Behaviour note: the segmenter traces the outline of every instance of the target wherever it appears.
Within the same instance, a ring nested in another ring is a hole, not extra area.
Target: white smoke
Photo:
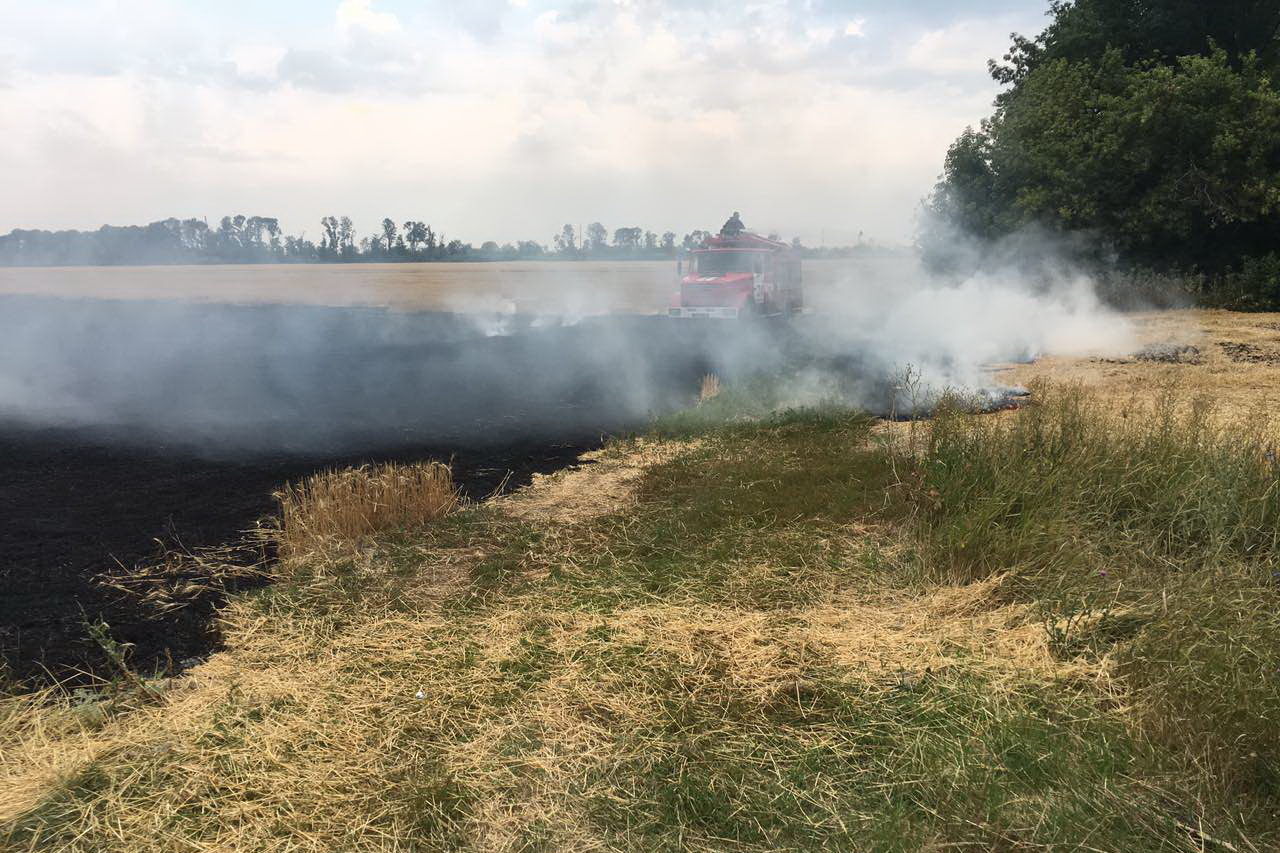
[[[1094,281],[1082,272],[1056,262],[1033,264],[1031,272],[1015,264],[1002,264],[958,278],[929,274],[917,255],[904,253],[873,258],[861,264],[817,263],[810,265],[811,337],[820,350],[859,358],[895,375],[910,369],[918,374],[926,399],[948,391],[979,393],[997,390],[991,369],[1000,364],[1031,361],[1046,356],[1121,355],[1134,347],[1133,326],[1126,316],[1105,306],[1098,298]]]
[[[623,265],[548,263],[489,292],[447,294],[444,313],[277,305],[242,306],[163,301],[0,296],[0,422],[105,429],[134,441],[172,443],[242,452],[387,445],[405,441],[467,443],[551,438],[641,427],[650,416],[692,402],[700,375],[715,370],[730,384],[757,373],[789,374],[791,405],[833,398],[880,413],[903,406],[892,394],[896,378],[909,368],[920,378],[918,403],[948,391],[997,393],[991,365],[1052,355],[1119,354],[1133,349],[1129,320],[1100,303],[1089,278],[1060,263],[1001,264],[960,279],[931,276],[913,254],[884,252],[853,259],[805,262],[807,313],[790,324],[701,323],[638,314],[664,312],[675,281],[675,263],[626,268],[626,286],[618,286]],[[176,283],[189,272],[170,268]],[[260,274],[247,266],[235,276]]]

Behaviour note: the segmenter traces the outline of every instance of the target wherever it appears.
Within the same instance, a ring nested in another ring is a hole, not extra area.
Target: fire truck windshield
[[[748,273],[759,270],[760,260],[758,253],[731,251],[714,251],[698,253],[692,256],[696,266],[694,270],[698,276],[717,276],[729,273]]]

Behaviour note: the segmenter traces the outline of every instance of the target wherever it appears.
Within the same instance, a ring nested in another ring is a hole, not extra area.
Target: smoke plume
[[[788,373],[793,405],[833,398],[881,413],[904,404],[893,397],[896,380],[908,367],[917,373],[926,402],[946,390],[991,391],[989,365],[1053,354],[1119,353],[1132,347],[1128,321],[1101,305],[1087,276],[1045,263],[1032,272],[1010,263],[949,280],[928,274],[914,254],[886,253],[857,260],[806,262],[807,314],[788,326],[680,322],[654,315],[614,314],[588,271],[565,265],[564,286],[556,304],[522,304],[518,286],[501,296],[452,297],[447,311],[417,312],[296,305],[225,305],[153,300],[120,301],[12,295],[0,298],[0,422],[88,429],[126,441],[174,445],[210,453],[304,453],[432,442],[470,445],[587,435],[642,426],[651,415],[694,402],[701,375],[716,371],[729,383],[758,372]],[[675,269],[653,267],[655,294],[673,290]]]

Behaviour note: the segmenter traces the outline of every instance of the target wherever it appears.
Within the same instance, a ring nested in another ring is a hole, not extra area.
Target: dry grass
[[[699,441],[665,442],[637,439],[628,444],[582,454],[579,465],[547,475],[535,474],[529,487],[495,500],[494,504],[513,517],[536,523],[576,524],[626,509],[636,503],[635,488],[645,471],[657,465],[664,464],[698,449],[702,445]]]
[[[1196,346],[1202,357],[1198,363],[1169,364],[1126,358],[1117,359],[1046,357],[1030,364],[1005,367],[995,375],[999,381],[1026,386],[1040,379],[1058,385],[1079,383],[1095,391],[1115,410],[1144,411],[1161,391],[1175,384],[1185,400],[1204,395],[1216,400],[1216,416],[1225,421],[1249,418],[1259,409],[1275,410],[1280,404],[1280,363],[1243,363],[1232,359],[1229,344],[1243,344],[1263,350],[1280,349],[1280,314],[1241,314],[1213,309],[1143,313],[1133,318],[1138,348],[1149,346]]]
[[[605,313],[665,314],[670,299],[675,260],[658,261],[558,261],[224,265],[0,268],[0,292],[79,298],[92,297],[135,300],[178,299],[200,302],[242,304],[313,304],[337,306],[386,306],[400,310],[452,310],[466,312],[521,312],[583,315]],[[843,283],[864,279],[866,263],[850,259],[805,261],[807,292],[817,299],[825,293],[840,295]]]
[[[132,597],[157,616],[209,597],[219,598],[245,585],[268,577],[271,572],[269,554],[275,532],[264,526],[246,532],[239,543],[191,549],[179,543],[167,544],[158,540],[157,556],[133,566],[119,565],[95,578],[96,582]]]
[[[402,310],[457,310],[467,312],[511,312],[592,314],[618,312],[650,314],[664,312],[670,298],[674,261],[584,261],[464,262],[340,264],[298,264],[82,267],[51,269],[29,268],[0,268],[0,293],[24,293],[82,298],[89,296],[117,299],[182,299],[200,302],[243,304],[314,304],[338,306],[387,306]]]
[[[715,374],[707,374],[702,378],[700,387],[699,404],[705,403],[707,401],[718,396],[721,392],[721,383],[719,377]]]
[[[590,466],[539,481],[522,495],[410,530],[458,503],[440,468],[329,475],[282,495],[290,544],[281,583],[256,598],[235,599],[223,615],[228,648],[147,702],[81,701],[51,694],[0,700],[0,844],[31,851],[628,850],[779,850],[1100,849],[1133,851],[1260,850],[1277,837],[1249,800],[1221,802],[1221,774],[1240,766],[1230,754],[1191,769],[1148,732],[1149,721],[1227,719],[1261,756],[1275,738],[1257,724],[1272,699],[1273,633],[1260,590],[1196,575],[1196,554],[1255,557],[1254,547],[1196,521],[1218,519],[1229,534],[1237,523],[1195,497],[1197,485],[1237,480],[1229,450],[1200,447],[1223,434],[1173,418],[1168,445],[1125,445],[1137,433],[1107,428],[1107,411],[1060,405],[1047,391],[1016,433],[991,433],[1004,419],[951,419],[919,452],[892,459],[867,444],[866,419],[800,413],[681,444],[642,440],[612,447]],[[1046,542],[1069,569],[1080,559],[1097,594],[1045,614],[1021,546]],[[1116,588],[1122,544],[1153,552],[1169,518],[1183,535]],[[1038,454],[1009,453],[1009,434],[1046,437],[1045,446],[1076,448],[1075,455],[1041,453],[1035,479],[1019,468]],[[930,572],[929,560],[965,567],[975,541],[987,558],[970,583]],[[974,493],[1008,497],[1022,512],[984,515]],[[1160,587],[1150,582],[1173,559],[1179,578]],[[947,461],[927,485],[914,466]],[[1222,664],[1181,659],[1225,649]],[[569,525],[555,507],[578,500]],[[912,525],[927,523],[942,535],[935,542]],[[907,490],[914,512],[894,510]]]
[[[300,554],[316,548],[322,543],[335,540],[356,543],[375,533],[398,527],[419,525],[443,517],[459,507],[461,500],[448,465],[433,462],[405,465],[390,463],[319,473],[287,487],[275,495],[281,506],[280,543],[283,554]]]
[[[798,729],[777,719],[829,692],[849,690],[873,704],[892,701],[902,691],[946,689],[957,669],[990,665],[1014,686],[1068,671],[1044,652],[1043,641],[1006,612],[982,613],[989,585],[877,605],[832,601],[787,612],[652,605],[598,615],[559,606],[543,594],[512,600],[467,625],[439,614],[368,613],[346,625],[257,625],[243,608],[230,614],[240,643],[173,687],[159,707],[90,716],[66,704],[41,710],[39,728],[9,733],[7,764],[24,770],[6,775],[0,821],[28,813],[50,792],[76,791],[43,815],[65,830],[54,836],[31,824],[13,840],[33,851],[52,844],[67,850],[396,850],[464,844],[491,850],[521,850],[532,832],[546,832],[555,850],[627,848],[598,823],[596,797],[626,802],[628,786],[654,784],[639,767],[670,749],[665,734],[675,703],[699,715],[699,737],[721,741],[719,759],[771,731],[783,740],[749,761],[792,763],[796,754],[857,735],[823,712]],[[717,850],[719,842],[694,832],[689,847]],[[880,783],[878,767],[868,765],[863,785]]]

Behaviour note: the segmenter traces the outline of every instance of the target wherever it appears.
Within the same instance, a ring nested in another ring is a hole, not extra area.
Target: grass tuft
[[[401,527],[419,525],[445,516],[459,507],[462,498],[454,483],[449,465],[430,462],[405,465],[390,463],[319,473],[306,478],[298,484],[288,485],[275,495],[281,506],[280,542],[282,553],[306,553],[326,541],[339,540],[357,542],[375,533]]]
[[[722,388],[720,380],[718,376],[714,374],[706,374],[701,381],[699,400],[699,404],[705,403],[709,400],[717,396],[721,393]]]

